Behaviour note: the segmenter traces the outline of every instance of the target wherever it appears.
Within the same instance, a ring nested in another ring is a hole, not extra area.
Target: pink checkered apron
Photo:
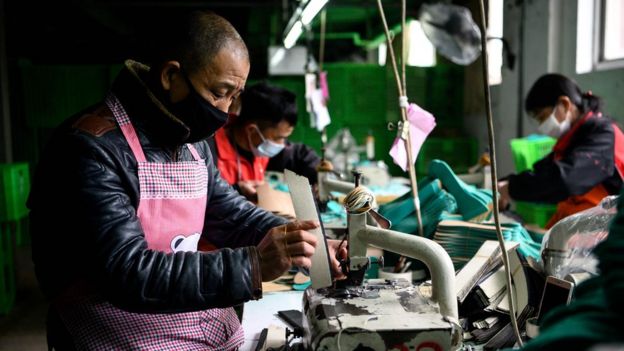
[[[75,293],[75,291],[60,299],[56,307],[78,350],[230,350],[238,348],[243,343],[243,330],[233,309],[211,309],[197,312],[166,314],[148,314],[127,312],[117,308],[96,294]],[[197,244],[203,228],[207,197],[207,167],[192,144],[186,144],[193,156],[193,161],[162,163],[147,162],[135,130],[122,106],[115,96],[110,95],[105,102],[113,113],[138,163],[140,198],[137,214],[143,228],[149,249],[170,253],[178,251],[197,251]]]

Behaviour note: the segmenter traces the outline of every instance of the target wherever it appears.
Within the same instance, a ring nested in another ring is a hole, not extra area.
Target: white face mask
[[[559,122],[555,116],[556,106],[555,106],[552,113],[550,114],[548,118],[543,121],[538,127],[538,131],[542,134],[550,136],[554,138],[558,138],[570,129],[570,122],[567,116],[563,122]]]
[[[265,138],[257,126],[254,126],[260,136],[262,140],[262,143],[256,147],[252,144],[250,136],[248,135],[249,144],[250,144],[253,154],[258,157],[266,157],[270,158],[276,155],[282,151],[285,146],[284,144],[279,144]]]

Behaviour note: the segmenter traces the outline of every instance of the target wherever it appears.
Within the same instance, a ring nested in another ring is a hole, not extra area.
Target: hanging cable
[[[319,56],[319,81],[322,74],[323,74],[323,70],[325,47],[326,21],[326,9],[324,8],[321,13],[320,22],[320,33]],[[324,127],[321,132],[321,140],[323,147],[327,144],[327,127]],[[324,160],[324,155],[323,158]]]
[[[505,243],[501,228],[499,216],[497,176],[496,155],[493,120],[491,106],[491,98],[489,85],[488,66],[488,57],[486,27],[484,1],[480,0],[479,2],[482,52],[482,69],[486,108],[486,113],[491,165],[491,181],[493,197],[493,212],[497,237],[502,254],[503,262],[506,273],[506,285],[508,294],[509,308],[509,313],[514,333],[518,344],[523,347],[523,342],[520,334],[516,316],[515,296],[512,284],[512,275],[509,264],[509,258],[505,247]]]
[[[401,137],[405,142],[406,152],[408,160],[408,171],[410,178],[411,187],[418,226],[418,232],[421,237],[424,235],[420,204],[414,160],[414,156],[412,153],[409,122],[407,118],[407,109],[409,105],[405,93],[404,87],[400,78],[393,46],[391,34],[387,23],[381,0],[377,0],[377,4],[379,9],[382,22],[387,40],[393,71],[397,86],[399,97],[403,132],[401,132]],[[405,29],[402,34],[405,35]],[[402,6],[405,10],[405,5]]]
[[[407,39],[406,16],[406,0],[402,0],[401,24],[402,34],[401,60],[402,68],[402,78],[403,96],[407,97],[406,74],[406,61],[407,55],[406,51],[407,43]]]
[[[323,72],[324,55],[325,51],[325,44],[326,22],[326,9],[323,9],[321,13],[320,20],[320,34],[319,55],[319,72]]]

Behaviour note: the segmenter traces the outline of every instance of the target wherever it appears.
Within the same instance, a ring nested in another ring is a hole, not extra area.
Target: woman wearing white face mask
[[[230,124],[216,132],[213,140],[208,140],[222,178],[232,185],[243,195],[253,201],[256,196],[256,187],[264,182],[264,175],[270,158],[275,156],[282,151],[297,122],[297,109],[295,95],[289,91],[266,83],[259,83],[246,89],[241,96],[240,114],[232,119]]]
[[[499,191],[501,195],[501,205],[505,206],[512,200],[551,203],[557,203],[557,211],[546,226],[549,228],[562,218],[596,205],[606,196],[620,193],[624,176],[624,135],[616,123],[602,113],[602,100],[590,92],[583,93],[576,83],[563,75],[555,74],[548,74],[539,78],[534,84],[528,94],[525,103],[525,110],[540,123],[538,128],[539,132],[558,139],[553,151],[543,159],[533,164],[533,170],[511,175],[499,183]]]

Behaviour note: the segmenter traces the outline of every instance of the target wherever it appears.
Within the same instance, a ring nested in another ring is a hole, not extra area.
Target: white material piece
[[[326,102],[321,89],[315,89],[310,96],[310,100],[313,112],[315,123],[315,127],[318,131],[322,131],[325,127],[331,123],[331,120],[328,109],[326,105]]]
[[[478,281],[482,278],[485,273],[491,269],[493,265],[498,264],[496,261],[500,261],[501,257],[499,243],[493,240],[486,240],[475,255],[456,275],[456,294],[460,302],[463,302],[467,295],[474,287]],[[511,253],[519,244],[515,242],[506,242],[505,245],[507,251]]]
[[[515,296],[516,309],[517,317],[524,309],[528,303],[528,289],[527,282],[523,267],[518,256],[517,252],[512,252],[509,256],[509,267],[512,274],[513,288]],[[506,291],[505,297],[500,302],[497,307],[498,311],[509,312],[509,300]]]
[[[268,326],[268,331],[266,341],[266,349],[275,349],[284,346],[286,341],[286,330],[284,326],[279,326],[272,324]]]
[[[411,283],[412,279],[412,271],[402,272],[396,273],[392,271],[394,267],[384,267],[383,269],[379,270],[379,271],[378,275],[380,279],[384,279],[393,280],[403,279]]]
[[[299,175],[289,170],[285,170],[285,179],[289,189],[295,210],[296,216],[298,220],[312,220],[320,222],[320,219],[314,199],[311,187],[307,178]],[[332,285],[332,280],[329,261],[329,256],[326,239],[321,227],[307,231],[317,236],[317,242],[316,249],[312,257],[312,265],[310,269],[310,274],[312,281],[311,287],[314,289],[324,288]]]
[[[277,315],[278,311],[287,310],[302,310],[302,301],[303,291],[288,291],[286,292],[264,293],[262,299],[245,303],[242,325],[244,330],[244,342],[240,351],[248,351],[255,350],[256,345],[262,329],[267,328],[271,325],[286,327],[287,326]]]
[[[528,337],[532,339],[538,336],[539,334],[539,323],[538,325],[537,317],[531,317],[533,318],[528,318],[526,321],[526,333]]]

